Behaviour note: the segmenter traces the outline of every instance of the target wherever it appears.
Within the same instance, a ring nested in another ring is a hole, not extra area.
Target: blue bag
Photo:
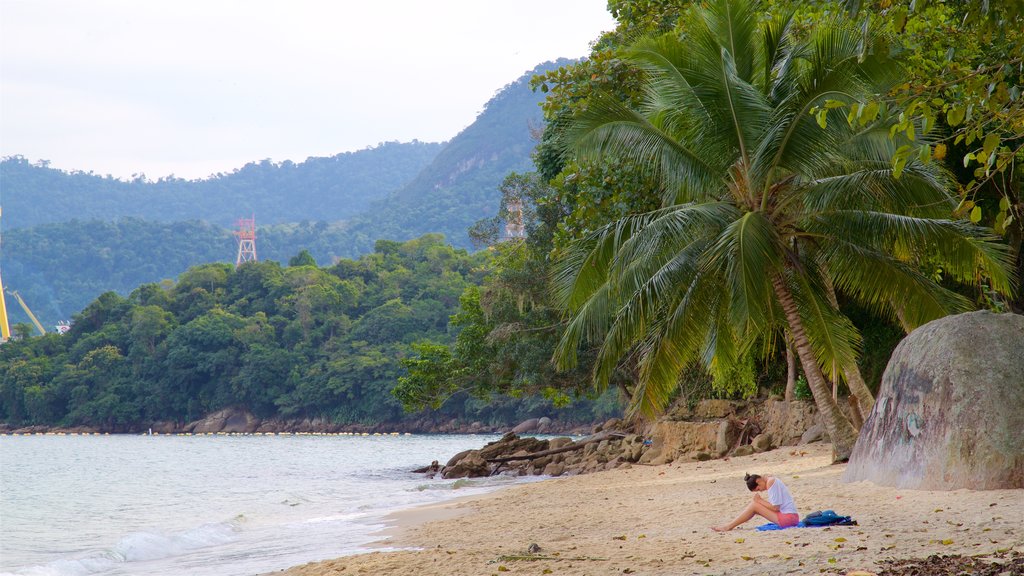
[[[832,510],[825,510],[821,511],[816,511],[809,514],[803,519],[803,523],[809,527],[815,526],[852,525],[857,525],[857,522],[849,516],[842,516],[837,514]]]

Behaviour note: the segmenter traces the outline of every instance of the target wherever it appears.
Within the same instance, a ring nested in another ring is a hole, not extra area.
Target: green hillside
[[[0,188],[4,207],[3,226],[5,230],[80,219],[113,219],[131,217],[168,222],[191,220],[201,220],[229,227],[240,217],[255,214],[259,224],[297,222],[306,219],[345,220],[365,210],[371,203],[404,186],[435,158],[443,144],[415,142],[408,143],[385,143],[378,146],[325,158],[311,158],[299,163],[265,160],[250,163],[239,169],[200,180],[187,180],[171,177],[151,181],[142,176],[127,182],[110,177],[82,172],[67,172],[51,168],[43,161],[32,163],[21,157],[5,158],[0,164]]]
[[[140,284],[174,278],[189,267],[208,262],[234,262],[236,247],[229,228],[238,217],[255,213],[258,227],[257,251],[260,259],[285,262],[301,250],[308,250],[321,266],[371,252],[377,239],[407,240],[427,233],[442,233],[455,247],[470,248],[466,229],[479,219],[493,216],[498,211],[500,183],[510,171],[530,171],[535,129],[541,126],[540,94],[529,89],[529,78],[568,61],[542,64],[499,91],[474,122],[446,144],[393,143],[328,158],[311,158],[300,164],[264,161],[204,180],[123,181],[79,172],[67,173],[16,157],[0,162],[0,187],[3,191],[3,251],[0,258],[5,284],[19,291],[45,325],[68,319],[101,293],[112,290],[124,296]],[[9,306],[13,322],[24,322],[29,319],[15,306]]]
[[[350,241],[359,253],[366,251],[376,238],[403,240],[426,233],[441,232],[454,246],[471,247],[466,230],[479,219],[492,217],[497,211],[501,196],[499,190],[502,181],[509,172],[529,171],[533,169],[531,155],[537,143],[535,135],[544,125],[540,107],[545,95],[531,90],[529,83],[534,76],[567,64],[569,60],[561,59],[540,65],[504,88],[489,102],[474,123],[451,140],[432,162],[404,187],[353,220],[351,224]]]

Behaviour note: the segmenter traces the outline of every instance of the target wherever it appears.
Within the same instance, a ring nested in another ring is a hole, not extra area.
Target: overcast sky
[[[125,178],[140,172],[152,179],[168,175],[197,179],[263,159],[302,161],[310,156],[328,156],[391,141],[445,141],[470,124],[485,104],[501,88],[543,61],[587,55],[590,42],[615,25],[602,0],[0,0],[0,155],[50,160],[53,167],[89,171]]]

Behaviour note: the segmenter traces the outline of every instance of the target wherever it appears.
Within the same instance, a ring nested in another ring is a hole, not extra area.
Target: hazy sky
[[[49,159],[52,166],[124,177],[141,172],[153,179],[171,174],[190,179],[229,171],[250,161],[264,159],[301,161],[310,156],[328,156],[390,141],[444,141],[468,126],[495,92],[544,60],[584,56],[600,32],[615,27],[602,0],[0,0],[0,156],[20,154],[31,160]]]

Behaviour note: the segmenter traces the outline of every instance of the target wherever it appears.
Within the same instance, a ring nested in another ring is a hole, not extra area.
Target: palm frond
[[[828,263],[830,274],[837,290],[852,298],[866,308],[895,322],[902,323],[908,330],[948,314],[969,311],[972,307],[971,302],[964,297],[944,288],[925,276],[916,268],[898,260],[888,254],[844,242],[830,242],[821,252],[819,259]]]
[[[878,212],[850,210],[816,214],[807,224],[808,232],[866,247],[879,252],[890,251],[897,258],[907,261],[914,261],[926,255],[942,264],[946,273],[959,282],[971,283],[983,273],[989,280],[993,289],[1003,294],[1011,294],[1015,288],[1017,280],[1013,275],[1008,247],[986,229],[965,222],[923,218]]]
[[[828,298],[831,291],[828,287],[828,281],[819,268],[808,262],[801,274],[793,274],[789,276],[792,291],[800,312],[801,319],[819,365],[834,381],[843,367],[855,366],[861,341],[859,333],[850,320],[840,312]]]
[[[752,326],[761,327],[767,324],[774,295],[769,279],[782,268],[781,256],[784,248],[775,228],[762,212],[748,212],[723,230],[707,253],[705,266],[723,269],[726,283],[723,287],[730,297],[730,320],[734,330],[744,332]]]

